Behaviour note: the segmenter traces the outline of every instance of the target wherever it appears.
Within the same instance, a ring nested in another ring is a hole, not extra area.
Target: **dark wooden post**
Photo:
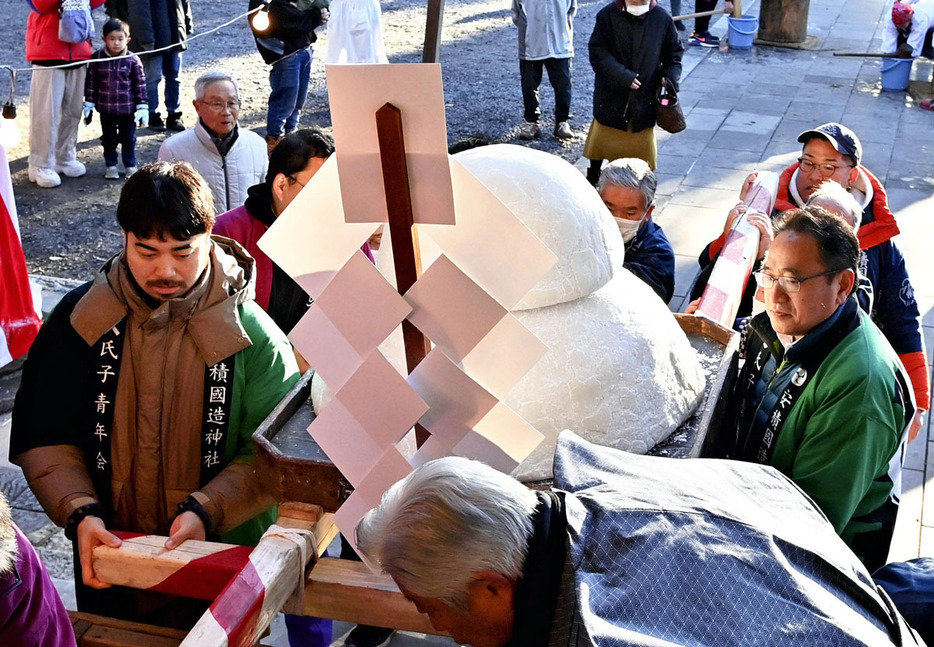
[[[443,16],[444,0],[428,0],[426,26],[422,63],[435,63],[439,62],[440,56],[440,49],[443,20]]]
[[[807,29],[810,0],[762,0],[759,7],[760,14],[759,21],[758,39],[767,43],[782,44],[790,45],[804,43],[807,38]]]
[[[417,281],[421,274],[418,234],[415,227],[405,154],[404,137],[400,110],[387,102],[376,113],[376,118],[383,180],[387,204],[389,226],[397,287],[399,294],[403,294]],[[423,333],[406,319],[402,323],[407,369],[410,374],[430,351],[430,343]],[[421,425],[416,425],[417,446],[421,446],[430,435]]]

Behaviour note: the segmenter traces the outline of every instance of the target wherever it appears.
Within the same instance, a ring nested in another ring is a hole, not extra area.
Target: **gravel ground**
[[[80,127],[78,157],[89,167],[85,178],[64,178],[61,187],[44,190],[27,181],[29,73],[19,73],[16,82],[17,123],[23,132],[23,142],[9,154],[25,252],[31,273],[86,280],[121,246],[122,236],[113,216],[122,181],[103,180],[104,166],[99,141],[100,123]],[[502,142],[515,142],[522,111],[517,56],[517,31],[512,24],[509,5],[504,1],[448,0],[445,9],[441,59],[444,80],[449,142],[474,134],[484,134]],[[240,81],[243,106],[240,123],[264,136],[268,70],[256,50],[245,19],[240,19],[214,33],[192,41],[183,59],[182,104],[187,124],[193,123],[193,82],[199,73],[212,68],[224,69]],[[542,84],[543,130],[548,135],[528,145],[557,154],[573,162],[580,154],[590,117],[593,76],[586,58],[586,46],[596,13],[605,1],[582,1],[575,22],[577,56],[573,73],[574,94],[571,121],[576,137],[564,143],[549,136],[553,127],[553,94],[547,80]],[[420,62],[426,19],[425,0],[392,0],[382,2],[384,35],[390,62]],[[327,31],[322,29],[315,47],[311,83],[301,124],[330,126],[323,59],[327,48]],[[28,10],[23,0],[0,0],[0,6],[9,17],[0,26],[0,36],[8,48],[0,63],[24,68],[24,33]],[[198,34],[203,33],[236,17],[247,8],[243,0],[191,0]],[[167,135],[141,130],[137,151],[141,163],[155,160],[159,145]],[[6,90],[7,79],[0,75],[0,90]],[[101,24],[105,15],[98,9],[94,15]]]

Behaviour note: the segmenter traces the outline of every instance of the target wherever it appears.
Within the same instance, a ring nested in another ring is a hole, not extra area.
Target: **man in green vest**
[[[843,219],[814,206],[783,213],[777,221],[774,239],[760,271],[753,274],[764,292],[766,311],[749,320],[744,362],[734,389],[731,414],[726,418],[726,433],[736,433],[729,457],[772,465],[796,482],[821,508],[841,536],[871,571],[886,562],[900,494],[900,471],[907,427],[915,411],[911,390],[904,368],[888,342],[853,298],[860,245],[851,227]]]

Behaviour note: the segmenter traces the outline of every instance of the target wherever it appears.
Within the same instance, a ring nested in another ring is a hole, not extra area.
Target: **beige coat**
[[[248,462],[234,460],[199,491],[201,415],[205,364],[211,365],[252,345],[237,307],[253,295],[252,262],[237,244],[222,238],[223,245],[214,244],[209,268],[187,297],[158,304],[153,310],[133,285],[121,254],[99,273],[89,291],[78,302],[71,315],[71,325],[88,345],[96,341],[110,328],[127,316],[126,335],[118,383],[111,446],[113,528],[166,535],[178,502],[194,492],[223,533],[274,505],[274,500],[265,493]],[[62,525],[76,508],[96,500],[83,453],[77,446],[55,445],[34,448],[15,457],[35,494],[54,521]],[[276,354],[277,361],[288,364],[285,373],[296,372],[290,352],[286,358]]]

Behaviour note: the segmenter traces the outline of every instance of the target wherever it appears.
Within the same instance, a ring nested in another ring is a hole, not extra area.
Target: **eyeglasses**
[[[795,293],[799,292],[803,283],[812,279],[837,273],[848,268],[838,268],[803,278],[787,277],[775,277],[763,271],[757,271],[753,272],[757,285],[766,290],[772,289],[777,282],[782,290],[787,293]]]
[[[291,181],[294,183],[298,183],[303,189],[306,185],[306,183],[302,182],[297,178],[296,177],[291,175],[287,175],[286,177]]]
[[[810,174],[817,170],[818,170],[822,178],[830,178],[841,168],[853,168],[853,165],[838,166],[833,164],[816,164],[800,156],[798,160],[800,168],[805,173]]]
[[[239,100],[226,102],[206,102],[202,100],[200,103],[216,113],[221,113],[228,109],[232,113],[238,111],[240,108],[241,104]]]

